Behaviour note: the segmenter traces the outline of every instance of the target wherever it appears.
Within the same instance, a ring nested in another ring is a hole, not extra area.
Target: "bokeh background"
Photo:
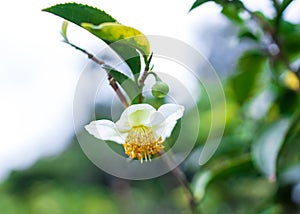
[[[84,154],[76,140],[73,125],[73,100],[78,78],[89,62],[86,56],[63,43],[60,33],[62,19],[40,10],[58,3],[65,3],[60,1],[9,1],[3,2],[1,16],[3,21],[1,29],[0,92],[1,96],[0,123],[0,212],[5,214],[26,213],[149,213],[189,213],[184,191],[170,173],[159,178],[143,181],[127,181],[109,175],[94,166]],[[221,7],[211,2],[189,12],[194,0],[183,1],[173,0],[143,2],[136,0],[116,1],[93,1],[87,0],[80,2],[103,9],[122,23],[137,28],[147,35],[161,35],[176,38],[196,48],[213,66],[224,82],[235,72],[239,57],[247,50],[258,46],[251,40],[241,40],[237,38],[239,28],[221,14]],[[284,152],[293,160],[286,165],[294,167],[292,171],[285,172],[293,175],[287,178],[294,181],[282,186],[270,181],[254,170],[251,162],[247,161],[248,142],[253,139],[258,127],[257,121],[249,120],[245,111],[242,116],[237,116],[241,107],[246,108],[235,101],[231,91],[224,86],[228,101],[227,129],[219,151],[211,165],[215,167],[235,156],[240,158],[242,170],[225,171],[229,176],[222,175],[215,185],[210,186],[202,206],[206,213],[299,213],[300,196],[299,183],[300,178],[299,161],[299,132],[295,133],[297,143]],[[103,46],[100,41],[79,27],[70,24],[69,39],[94,53],[98,53]],[[188,180],[192,182],[201,168],[198,164],[197,158],[208,131],[203,125],[201,130],[195,130],[201,134],[193,153],[181,166],[186,173]],[[199,109],[204,122],[210,121],[209,98],[197,83],[190,84],[190,79],[185,77],[187,88],[197,96]],[[244,4],[253,11],[261,11],[267,17],[274,16],[274,9],[270,0],[244,0]],[[109,118],[111,91],[107,86],[107,92],[102,95],[96,110],[98,118]],[[295,0],[284,13],[284,19],[292,24],[300,23],[300,0]],[[89,122],[94,106],[86,106],[86,115],[82,115],[82,126]],[[271,122],[273,118],[280,118],[282,113],[274,113],[264,117]],[[291,109],[299,109],[297,101]],[[192,128],[193,116],[186,114],[190,117]],[[288,95],[287,100],[293,95]],[[299,94],[295,97],[299,100]]]

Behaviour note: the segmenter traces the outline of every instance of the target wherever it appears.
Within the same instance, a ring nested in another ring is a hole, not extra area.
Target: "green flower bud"
[[[152,94],[154,97],[161,98],[165,97],[168,93],[169,92],[169,88],[167,84],[161,81],[158,81],[153,85],[152,90]]]

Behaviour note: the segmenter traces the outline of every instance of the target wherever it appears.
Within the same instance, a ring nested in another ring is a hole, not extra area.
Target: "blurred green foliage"
[[[208,95],[202,87],[198,107],[202,124],[199,130],[195,130],[195,117],[188,112],[184,115],[190,119],[190,133],[184,133],[187,137],[198,132],[198,139],[193,151],[181,167],[186,174],[198,203],[199,210],[206,214],[230,213],[245,214],[259,213],[264,214],[300,213],[299,200],[295,195],[295,185],[300,184],[300,83],[299,79],[300,35],[300,25],[284,21],[284,13],[293,0],[272,1],[275,13],[274,17],[266,17],[262,11],[251,11],[239,0],[197,0],[192,7],[192,11],[207,2],[214,2],[222,7],[222,13],[240,29],[236,37],[241,40],[249,39],[255,43],[252,49],[245,51],[237,61],[236,69],[223,82],[224,91],[226,96],[226,128],[220,146],[212,158],[203,166],[198,165],[199,153],[203,147],[210,131],[211,115],[218,115],[221,111],[218,106],[211,108]],[[99,170],[85,157],[77,142],[73,141],[65,152],[56,156],[41,160],[29,169],[12,173],[9,178],[0,186],[0,213],[28,213],[32,214],[43,213],[143,213],[190,213],[184,191],[172,175],[168,174],[159,178],[146,181],[127,181],[110,176]],[[163,103],[163,99],[153,99],[145,100],[157,107]],[[115,20],[101,10],[100,14],[109,20]],[[176,126],[173,137],[177,137],[180,130]],[[172,143],[172,137],[166,141],[167,149]],[[59,14],[65,14],[64,8],[59,8]],[[98,10],[84,6],[94,13]],[[125,78],[116,73],[117,79]],[[100,119],[108,115],[97,115]],[[246,12],[249,16],[241,15]]]
[[[167,213],[178,213],[180,212],[189,213],[182,189],[177,187],[177,183],[172,176],[168,175],[148,181],[137,181],[133,182],[116,178],[103,172],[95,166],[87,158],[82,151],[78,142],[74,141],[64,153],[41,160],[32,167],[26,170],[13,172],[10,176],[0,187],[0,207],[1,213],[10,214],[32,214],[49,213],[53,214],[68,213],[80,214],[84,213],[88,214],[105,213],[109,214],[118,213],[145,213],[147,214],[164,212]]]
[[[193,178],[194,195],[198,196],[203,213],[299,213],[299,195],[295,198],[295,185],[300,182],[299,162],[300,158],[299,148],[300,144],[300,76],[299,72],[300,40],[299,24],[294,24],[284,20],[283,14],[292,1],[272,1],[275,13],[274,17],[269,18],[264,15],[262,11],[251,11],[239,0],[217,0],[209,2],[214,2],[223,8],[222,13],[240,29],[237,38],[241,40],[251,40],[255,45],[250,49],[244,52],[238,60],[235,71],[225,79],[224,84],[228,110],[227,114],[226,129],[221,144],[213,158],[199,170],[194,170],[196,174]],[[210,122],[209,114],[214,112],[218,109],[202,108],[209,105],[207,97],[203,96],[199,103],[199,108],[204,114],[205,124]],[[200,136],[199,146],[204,143],[209,130],[203,126],[200,130]],[[194,9],[209,1],[200,1],[196,0],[191,9]]]

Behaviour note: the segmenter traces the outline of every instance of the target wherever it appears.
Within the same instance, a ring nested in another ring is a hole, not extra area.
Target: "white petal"
[[[99,139],[104,140],[108,140],[116,142],[120,144],[123,144],[125,140],[126,134],[121,134],[118,130],[116,126],[112,121],[106,120],[99,120],[97,121],[93,121],[88,125],[85,126],[85,128],[90,134]]]
[[[165,119],[166,119],[163,114],[157,111],[158,112],[155,112],[151,115],[150,120],[151,126],[155,126],[160,125],[163,123],[164,123]]]
[[[163,104],[158,110],[158,112],[162,114],[164,117],[166,122],[173,121],[175,121],[179,119],[183,116],[184,108],[183,106],[175,104]]]
[[[170,137],[173,130],[177,122],[176,119],[175,121],[167,123],[161,124],[163,125],[153,127],[152,129],[154,132],[156,138],[162,137],[163,142],[166,138]]]
[[[150,124],[150,116],[156,111],[155,108],[148,104],[135,104],[137,105],[132,105],[127,108],[122,114],[119,121],[116,122],[118,129],[123,130],[129,129],[134,126],[142,125],[146,125]]]
[[[157,138],[161,136],[164,139],[170,136],[176,124],[178,119],[179,119],[183,116],[184,108],[183,106],[174,104],[164,104],[159,108],[157,113],[152,115],[152,128]]]

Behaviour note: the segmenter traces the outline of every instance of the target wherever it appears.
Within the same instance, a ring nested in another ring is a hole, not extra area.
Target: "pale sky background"
[[[72,105],[75,87],[80,74],[88,62],[85,56],[61,42],[60,30],[62,19],[49,13],[41,12],[42,9],[64,1],[45,0],[37,1],[33,0],[21,1],[12,0],[2,2],[2,10],[0,14],[2,22],[0,30],[0,45],[1,49],[0,58],[0,99],[1,104],[0,113],[0,180],[6,177],[10,171],[29,167],[42,156],[55,154],[62,151],[74,136],[72,116]],[[84,1],[76,1],[94,6],[106,11],[122,23],[137,28],[147,35],[163,35],[179,39],[191,45],[199,43],[199,39],[193,31],[195,25],[201,31],[212,24],[219,25],[226,23],[219,13],[220,9],[212,3],[208,4],[189,13],[187,13],[194,0],[155,0],[144,2],[140,0],[108,0],[96,1],[86,0]],[[70,25],[70,39],[93,52],[98,52],[96,45],[99,41],[88,33],[78,27]],[[246,2],[251,9],[262,9],[272,16],[269,0],[247,0]],[[288,19],[295,22],[300,22],[300,0],[296,0],[286,13]],[[205,46],[205,40],[199,50],[206,56],[211,50]]]

